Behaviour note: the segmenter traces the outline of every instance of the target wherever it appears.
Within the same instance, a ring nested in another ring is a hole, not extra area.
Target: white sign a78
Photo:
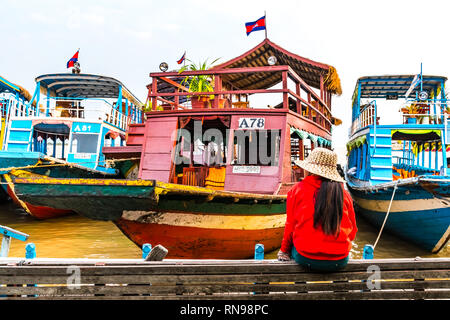
[[[238,123],[238,128],[241,129],[264,129],[265,127],[265,118],[239,118]]]

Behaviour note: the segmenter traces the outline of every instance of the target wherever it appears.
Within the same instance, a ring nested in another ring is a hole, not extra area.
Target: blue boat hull
[[[418,179],[412,179],[410,183],[406,181],[400,183],[394,197],[384,230],[415,244],[432,253],[437,253],[446,245],[450,237],[450,188],[448,180],[444,179],[419,177]],[[395,183],[390,183],[380,186],[359,187],[355,184],[349,183],[348,187],[354,200],[357,212],[377,228],[382,228],[393,192]]]

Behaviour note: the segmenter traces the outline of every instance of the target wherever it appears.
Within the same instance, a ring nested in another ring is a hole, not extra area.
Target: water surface
[[[25,257],[25,244],[32,241],[36,246],[37,257],[56,258],[118,258],[130,259],[141,258],[141,250],[133,243],[111,222],[96,221],[76,215],[69,216],[46,220],[38,220],[26,214],[12,203],[0,205],[0,225],[10,227],[30,235],[29,239],[25,242],[13,239],[11,243],[9,257]],[[384,230],[375,249],[375,258],[413,258],[418,256],[423,257],[450,257],[450,243],[437,254],[432,254],[398,238],[393,236]],[[357,215],[358,232],[351,253],[351,257],[358,259],[362,257],[362,251],[365,244],[374,244],[379,231]],[[266,258],[276,258],[276,251],[266,254]]]

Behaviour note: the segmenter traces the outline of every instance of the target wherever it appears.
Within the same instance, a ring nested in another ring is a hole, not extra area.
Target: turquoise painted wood
[[[152,248],[151,244],[145,243],[147,244],[143,244],[142,249],[142,259],[146,259],[149,253],[151,252]]]
[[[374,247],[371,245],[365,245],[363,249],[363,259],[373,259],[374,257]]]
[[[28,243],[25,248],[26,253],[25,256],[26,259],[32,259],[36,258],[36,247],[34,243]]]
[[[6,147],[8,151],[26,152],[31,150],[30,149],[32,130],[32,120],[16,120],[11,122],[9,131],[7,133]]]
[[[0,232],[3,236],[2,243],[0,250],[0,257],[6,257],[8,256],[11,242],[11,238],[13,238],[21,241],[25,241],[28,239],[29,235],[11,228],[4,226],[0,226]]]
[[[262,244],[256,244],[255,247],[255,252],[254,259],[257,260],[263,260],[264,258],[264,245]]]
[[[380,181],[386,182],[388,181],[392,181],[392,152],[391,129],[378,127],[371,126],[370,128],[369,143],[370,147],[369,160],[369,168],[370,176],[369,181],[371,184],[375,184],[380,183]]]

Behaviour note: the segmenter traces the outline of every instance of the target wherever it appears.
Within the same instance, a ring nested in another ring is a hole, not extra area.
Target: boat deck
[[[185,300],[256,300],[273,299],[289,300],[404,299],[450,299],[450,258],[350,260],[349,264],[341,271],[332,273],[318,273],[308,272],[294,262],[280,262],[275,260],[181,260],[145,261],[141,259],[46,259],[0,258],[0,299],[36,299],[40,300],[57,299],[126,299],[137,300],[144,299]]]

